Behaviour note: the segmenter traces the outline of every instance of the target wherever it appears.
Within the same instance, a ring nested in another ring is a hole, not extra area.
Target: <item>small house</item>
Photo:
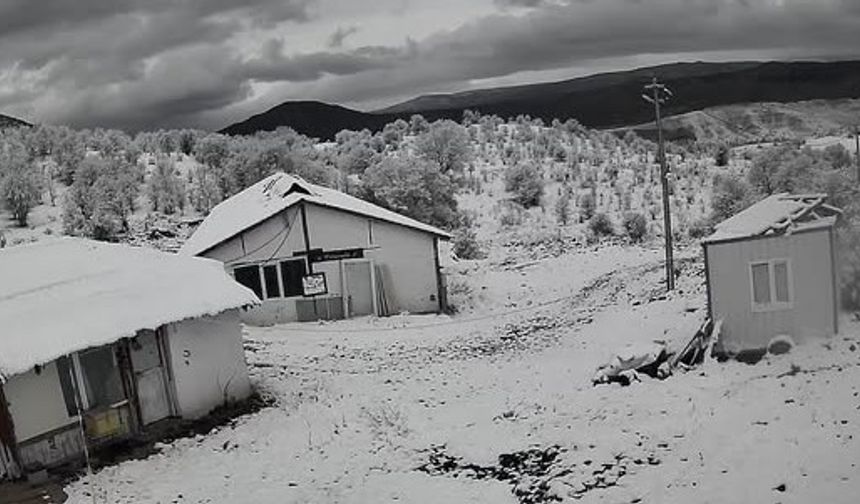
[[[834,227],[841,211],[826,204],[824,194],[792,195],[783,193],[770,196],[715,226],[715,233],[703,240],[709,313],[713,320],[723,319],[720,341],[723,350],[729,353],[766,347],[775,336],[788,335],[797,343],[809,338],[830,336],[838,332],[838,299],[837,262]]]
[[[439,242],[450,238],[449,234],[437,228],[333,189],[309,183],[299,178],[279,172],[264,179],[216,206],[182,248],[180,254],[201,256],[221,261],[238,282],[253,290],[263,301],[262,305],[245,313],[243,321],[258,325],[321,319],[338,319],[366,315],[382,316],[405,311],[416,313],[440,312],[445,306],[445,287],[439,264]]]
[[[178,256],[153,250],[65,237],[48,242],[3,249],[0,255],[0,479],[80,461],[85,454],[124,440],[149,433],[173,419],[198,419],[226,402],[245,399],[250,392],[239,317],[239,309],[259,302],[251,291],[235,283],[216,261]]]

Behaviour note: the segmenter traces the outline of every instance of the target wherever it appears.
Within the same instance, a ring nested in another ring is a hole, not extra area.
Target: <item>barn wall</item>
[[[711,300],[714,319],[724,318],[722,341],[728,351],[764,347],[773,336],[786,333],[799,342],[809,338],[828,336],[835,333],[833,310],[835,305],[829,234],[826,230],[798,233],[793,235],[707,245]],[[794,295],[792,308],[778,311],[752,312],[750,262],[780,258],[790,258]]]
[[[15,433],[19,443],[76,422],[76,417],[69,417],[65,405],[56,364],[52,362],[42,367],[41,373],[37,374],[34,369],[25,373],[11,377],[4,387],[6,397],[15,427]]]
[[[315,205],[308,205],[308,215],[311,246],[326,249],[339,249],[359,247],[371,247],[364,257],[372,258],[381,269],[391,312],[408,311],[418,313],[438,311],[437,288],[433,242],[433,235],[406,227]],[[328,274],[329,284],[338,287],[340,283],[340,275],[333,263],[321,263],[314,266],[316,271],[328,266],[337,275]]]
[[[364,255],[373,259],[380,268],[391,312],[407,311],[421,313],[437,311],[439,307],[433,243],[435,239],[433,235],[402,226],[335,209],[309,203],[306,207],[310,248],[321,248],[327,250],[374,247]],[[204,256],[224,262],[227,269],[249,263],[275,262],[280,259],[293,258],[295,253],[306,251],[301,213],[297,206],[276,215],[205,253]],[[256,326],[297,320],[295,300],[302,297],[264,300],[260,306],[242,313],[242,320]],[[342,295],[340,263],[333,261],[313,264],[314,271],[326,273],[330,295]]]
[[[242,342],[242,334],[237,310],[231,310],[216,316],[189,320],[169,325],[167,332],[167,344],[179,416],[190,419],[199,418],[223,403],[225,399],[238,400],[246,398],[251,392]]]
[[[374,244],[380,247],[369,254],[381,266],[385,286],[393,312],[404,311],[416,313],[434,312],[439,310],[438,292],[434,244],[435,236],[385,222],[376,221],[373,225]]]

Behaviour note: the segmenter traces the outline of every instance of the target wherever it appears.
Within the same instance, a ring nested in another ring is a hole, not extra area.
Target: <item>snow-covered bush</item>
[[[591,232],[597,237],[612,236],[614,233],[614,225],[610,217],[604,213],[596,213],[589,221],[588,226]]]
[[[647,233],[647,220],[641,213],[629,213],[624,216],[623,225],[626,235],[634,242],[641,242]]]

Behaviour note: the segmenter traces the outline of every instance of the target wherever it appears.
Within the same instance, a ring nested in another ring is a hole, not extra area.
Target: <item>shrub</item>
[[[624,216],[623,225],[626,235],[634,242],[641,242],[647,233],[647,220],[641,213],[629,213]]]
[[[754,198],[753,192],[749,184],[742,179],[734,175],[719,175],[715,177],[713,183],[712,210],[711,220],[714,222],[719,222],[728,218],[742,210],[751,204]]]
[[[453,242],[453,252],[458,258],[465,259],[480,259],[484,257],[484,252],[480,244],[477,239],[476,233],[473,227],[469,226],[464,226],[454,231]]]
[[[589,228],[594,235],[598,237],[611,236],[614,234],[614,225],[610,218],[604,213],[597,213],[590,219],[588,224]]]
[[[544,183],[541,171],[536,167],[530,164],[521,163],[507,169],[505,175],[505,186],[507,191],[513,194],[512,200],[527,208],[538,206],[544,190]]]
[[[588,193],[580,199],[579,205],[581,221],[587,221],[591,219],[594,215],[596,209],[596,205],[595,198],[593,193]]]
[[[710,220],[706,219],[699,219],[689,224],[688,232],[689,237],[693,239],[700,239],[705,237],[713,233],[713,226]]]
[[[562,225],[568,225],[570,218],[570,208],[571,192],[568,187],[563,187],[561,196],[557,200],[554,208],[557,221]]]

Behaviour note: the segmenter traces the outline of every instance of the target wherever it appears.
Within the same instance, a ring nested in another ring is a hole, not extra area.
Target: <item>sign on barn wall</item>
[[[364,249],[360,248],[329,250],[324,250],[318,248],[307,251],[295,252],[293,256],[307,256],[310,263],[314,263],[330,261],[335,261],[347,259],[359,259],[364,257]]]
[[[303,293],[304,297],[308,297],[327,294],[328,290],[327,289],[326,274],[321,272],[304,276],[302,279]]]

